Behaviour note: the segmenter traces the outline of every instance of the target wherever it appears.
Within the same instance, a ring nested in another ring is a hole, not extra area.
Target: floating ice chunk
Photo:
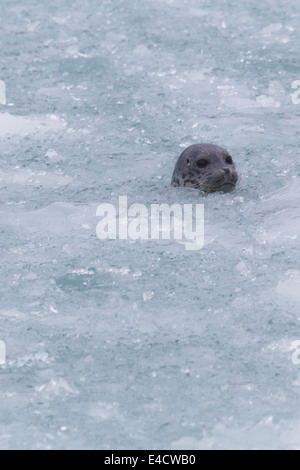
[[[70,19],[70,15],[66,16],[62,16],[58,17],[54,16],[52,17],[52,21],[57,24],[62,25],[66,24]]]
[[[147,47],[143,45],[139,45],[133,50],[133,54],[140,57],[144,59],[148,57],[148,58],[152,57],[152,53]]]
[[[27,315],[24,313],[16,309],[1,309],[0,312],[0,316],[5,318],[5,317],[13,319],[21,320],[25,320],[27,319]]]
[[[192,437],[186,436],[184,436],[171,444],[171,449],[193,450],[198,450],[211,449],[213,446],[213,439],[203,438],[205,439],[198,440]]]
[[[199,83],[197,82],[201,81],[205,80],[207,74],[211,73],[211,71],[207,69],[202,69],[204,70],[185,71],[183,76],[192,82]]]
[[[142,276],[142,272],[138,271],[137,271],[133,273],[133,278],[137,279],[138,278]]]
[[[78,394],[79,392],[68,384],[65,379],[61,378],[57,378],[59,379],[52,379],[47,383],[40,386],[35,387],[36,392],[44,392],[48,393],[52,395],[59,395],[63,393]]]
[[[0,113],[0,137],[7,135],[13,135],[17,134],[21,136],[25,136],[36,133],[44,133],[50,131],[56,131],[65,127],[66,127],[66,122],[58,117],[53,115],[45,117],[40,118],[36,117],[28,117],[13,115],[6,112],[4,113]]]
[[[194,18],[201,18],[209,15],[209,12],[205,10],[197,8],[189,8],[187,11],[187,13],[188,15],[193,17]]]
[[[279,295],[288,299],[292,301],[300,302],[300,273],[299,271],[295,271],[290,279],[284,280],[279,282],[278,286],[276,287],[276,291]]]
[[[261,95],[256,98],[256,102],[257,102],[259,106],[268,108],[272,107],[273,109],[274,107],[276,108],[280,107],[280,102],[276,101],[272,96],[268,96],[263,94],[264,95]]]
[[[260,243],[266,243],[281,242],[289,240],[296,240],[299,235],[300,231],[299,202],[300,204],[300,179],[295,179],[285,186],[261,198],[253,213],[253,206],[250,211],[247,208],[247,215],[250,221],[254,212],[256,220],[261,220],[256,233],[256,237]]]
[[[39,362],[43,362],[47,364],[53,360],[53,359],[49,357],[48,353],[45,351],[40,351],[34,354],[29,354],[22,356],[20,356],[15,359],[12,360],[8,363],[12,366],[16,366],[15,365],[19,368],[26,367],[30,367],[30,366]]]
[[[280,23],[275,23],[277,24],[272,24],[262,29],[258,35],[258,37],[260,36],[264,43],[264,46],[269,45],[273,43],[280,43],[285,44],[290,43],[291,39],[288,35],[288,33],[292,33],[294,31],[292,31],[287,28],[284,29],[282,24]]]
[[[154,294],[154,292],[152,291],[148,291],[150,292],[144,292],[143,295],[143,299],[145,302],[151,300]]]
[[[299,340],[293,340],[284,338],[284,339],[279,340],[271,343],[262,350],[268,349],[274,351],[278,351],[286,353],[286,352],[290,352],[298,348],[299,346]]]
[[[130,269],[127,267],[122,267],[120,270],[121,275],[126,275],[130,273]]]
[[[119,404],[115,402],[112,403],[104,402],[99,401],[98,403],[91,407],[90,413],[89,414],[95,418],[97,418],[103,420],[108,420],[114,418],[116,418],[120,419],[119,406]]]
[[[27,31],[30,32],[34,32],[38,30],[40,25],[40,21],[33,22],[29,22],[28,20],[26,27],[27,27]]]
[[[266,37],[270,37],[279,32],[283,27],[281,23],[277,23],[275,24],[271,24],[261,30],[261,35],[265,36]]]
[[[50,160],[54,162],[62,161],[61,160],[61,158],[57,152],[53,149],[50,149],[46,152],[45,157],[46,157]]]
[[[244,276],[245,276],[249,275],[251,271],[248,267],[245,262],[241,261],[236,265],[236,270],[241,274]]]
[[[8,215],[4,212],[0,211],[0,220],[5,221],[5,225],[10,225],[18,227],[22,227],[25,231],[41,233],[50,233],[71,233],[71,230],[78,230],[85,223],[89,223],[93,217],[92,209],[87,205],[78,206],[65,203],[55,203],[46,207],[33,211],[13,213],[13,212]]]
[[[12,185],[16,184],[19,186],[42,186],[45,188],[53,187],[56,188],[72,183],[72,178],[68,175],[64,174],[57,171],[33,171],[28,168],[23,168],[15,167],[15,170],[8,170],[4,171],[0,170],[0,187],[8,184]]]

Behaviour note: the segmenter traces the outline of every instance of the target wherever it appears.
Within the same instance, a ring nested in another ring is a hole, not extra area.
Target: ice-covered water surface
[[[292,83],[300,78],[299,51],[299,10],[297,2],[245,1],[155,0],[57,1],[18,0],[1,6],[1,78],[6,84],[6,104],[0,105],[0,217],[1,225],[0,340],[6,344],[6,365],[0,366],[1,390],[0,448],[204,449],[233,448],[300,448],[300,366],[297,354],[300,338],[300,257],[299,238],[300,220],[299,105],[292,103]],[[121,240],[101,242],[96,235],[96,207],[102,202],[116,203],[119,196],[127,196],[130,203],[205,203],[205,245],[201,251],[187,251],[177,241]],[[176,158],[187,145],[202,141],[223,145],[233,154],[241,179],[234,193],[203,195],[193,190],[171,188],[169,184]]]

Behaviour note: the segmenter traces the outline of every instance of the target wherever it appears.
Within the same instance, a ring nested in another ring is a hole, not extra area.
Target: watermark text
[[[297,80],[293,82],[291,87],[295,90],[291,95],[293,104],[297,105],[300,104],[300,80]]]
[[[292,355],[292,363],[295,365],[299,365],[300,363],[300,341],[298,340],[293,343],[293,349],[297,348],[295,352]]]
[[[5,342],[0,340],[0,366],[6,364],[6,346]]]
[[[0,80],[0,104],[2,105],[6,105],[6,86],[4,81]]]
[[[104,203],[98,206],[96,213],[97,217],[101,217],[96,229],[97,236],[101,240],[125,240],[129,239],[134,240],[180,240],[184,243],[186,250],[198,250],[204,247],[204,204],[174,204],[170,206],[167,204],[151,204],[149,208],[142,204],[135,203],[128,207],[128,203],[127,196],[120,196],[118,207],[108,203]]]

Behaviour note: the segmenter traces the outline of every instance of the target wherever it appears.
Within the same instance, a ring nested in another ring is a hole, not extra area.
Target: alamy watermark
[[[297,348],[296,349],[296,350],[292,355],[292,363],[295,365],[299,365],[300,363],[300,341],[298,340],[293,343],[293,349]]]
[[[102,218],[97,225],[96,231],[97,235],[100,240],[129,240],[181,240],[187,250],[200,250],[204,245],[204,204],[174,204],[170,206],[167,204],[151,204],[149,208],[142,204],[135,203],[128,207],[128,203],[127,196],[120,196],[118,206],[108,203],[104,203],[98,206],[96,216]]]
[[[6,364],[6,346],[5,342],[0,340],[0,366]]]
[[[0,104],[2,105],[6,105],[6,86],[4,81],[0,80]]]
[[[297,80],[293,82],[291,86],[295,91],[291,94],[293,104],[297,105],[300,104],[300,80]]]

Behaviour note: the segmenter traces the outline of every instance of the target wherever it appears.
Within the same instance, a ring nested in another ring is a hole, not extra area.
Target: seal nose
[[[236,172],[230,168],[226,167],[224,168],[223,169],[224,173],[224,177],[226,181],[230,183],[235,185],[238,179],[238,176]]]
[[[223,168],[224,174],[224,179],[225,181],[233,183],[235,178],[234,177],[234,173],[231,168],[225,167]]]

